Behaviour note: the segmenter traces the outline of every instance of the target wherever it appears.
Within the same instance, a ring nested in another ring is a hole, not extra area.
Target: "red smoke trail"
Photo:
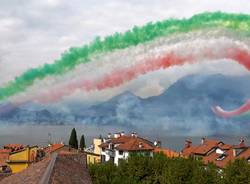
[[[221,108],[222,107],[217,106],[212,108],[212,109],[217,115],[222,117],[224,118],[228,118],[241,115],[242,114],[248,111],[250,111],[250,100],[247,101],[247,102],[240,107],[234,110],[230,111],[226,111]],[[250,55],[247,51],[238,49],[231,49],[229,50],[228,51],[228,57],[236,61],[240,64],[244,66],[249,70],[250,70]]]
[[[228,58],[232,59],[236,61],[240,64],[247,68],[249,71],[250,69],[250,53],[245,50],[240,49],[236,48],[234,49],[229,49],[228,52]]]
[[[197,55],[192,55],[192,53],[187,56],[180,56],[174,53],[167,53],[164,57],[149,59],[142,62],[133,66],[125,68],[117,69],[112,72],[105,75],[100,79],[82,79],[79,81],[72,81],[65,85],[55,87],[45,92],[41,92],[39,96],[36,97],[32,100],[44,103],[49,103],[59,101],[63,96],[67,96],[75,92],[78,88],[86,91],[101,90],[109,88],[113,88],[119,86],[140,76],[149,72],[161,69],[165,69],[172,66],[179,66],[184,64],[189,63],[189,64],[199,62],[200,60],[209,59],[213,60],[216,59],[231,59],[237,62],[242,65],[250,71],[250,53],[245,50],[237,48],[233,48],[225,50],[221,49],[221,52],[216,51],[214,52],[210,49],[203,50],[202,52]]]
[[[247,102],[237,109],[230,111],[226,111],[221,108],[222,107],[217,106],[211,109],[215,112],[213,113],[215,113],[219,116],[223,117],[224,118],[228,118],[240,115],[250,110],[250,100],[247,101]]]
[[[49,91],[43,92],[37,97],[32,100],[44,103],[49,103],[57,101],[63,97],[71,94],[77,89],[82,89],[86,91],[98,90],[102,90],[108,88],[113,88],[121,85],[136,78],[140,75],[145,74],[149,72],[170,67],[170,66],[181,65],[188,62],[192,62],[192,57],[190,56],[183,57],[179,57],[173,53],[170,53],[163,57],[156,59],[150,59],[128,68],[118,69],[108,74],[104,75],[101,79],[97,80],[87,80],[85,79],[81,81],[75,81],[60,88],[57,87]]]
[[[140,75],[142,75],[152,71],[168,68],[168,67],[177,65],[181,65],[187,62],[192,60],[191,57],[179,57],[172,53],[164,57],[157,60],[148,60],[137,65],[132,67],[118,70],[114,71],[111,73],[106,75],[100,80],[93,84],[92,88],[88,88],[85,90],[92,90],[96,88],[96,89],[101,90],[107,88],[111,88],[122,85],[124,83],[132,80]]]

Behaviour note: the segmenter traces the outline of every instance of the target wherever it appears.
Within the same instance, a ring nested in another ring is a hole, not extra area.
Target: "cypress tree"
[[[71,146],[73,148],[78,149],[78,145],[77,134],[75,128],[73,128],[71,132],[70,138],[69,141],[69,146]]]
[[[83,150],[86,146],[85,142],[85,138],[84,135],[82,135],[80,141],[80,149]]]

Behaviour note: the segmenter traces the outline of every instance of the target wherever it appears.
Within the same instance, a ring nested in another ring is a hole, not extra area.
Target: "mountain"
[[[60,111],[60,109],[52,110],[44,107],[34,108],[21,107],[15,108],[7,113],[0,115],[0,120],[10,122],[16,122],[20,123],[31,122],[39,124],[44,123],[52,124],[65,123],[83,123],[101,125],[120,125],[130,127],[147,127],[152,128],[157,127],[168,132],[172,131],[180,134],[189,132],[196,135],[205,133],[212,134],[224,133],[226,131],[230,133],[244,133],[249,125],[250,120],[244,119],[223,119],[216,116],[211,110],[211,106],[219,105],[226,109],[233,109],[243,104],[246,99],[250,98],[250,76],[242,76],[204,75],[191,75],[181,79],[171,86],[159,96],[155,96],[145,99],[136,96],[129,92],[123,93],[105,102],[86,107],[85,105],[77,107],[83,111],[71,111],[67,113]]]

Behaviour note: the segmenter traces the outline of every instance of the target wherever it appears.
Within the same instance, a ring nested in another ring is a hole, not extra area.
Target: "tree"
[[[73,128],[71,132],[70,138],[69,141],[69,146],[71,146],[73,148],[78,149],[78,145],[77,134],[75,128]]]
[[[82,135],[80,141],[80,149],[83,150],[86,146],[85,142],[85,138],[84,135]]]
[[[247,161],[243,159],[237,159],[234,161],[229,163],[225,169],[224,172],[224,183],[227,184],[245,184],[250,183],[250,167]]]

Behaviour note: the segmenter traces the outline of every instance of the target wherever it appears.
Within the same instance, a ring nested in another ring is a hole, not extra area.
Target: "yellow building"
[[[102,139],[96,138],[93,139],[94,152],[95,154],[99,154],[100,156],[101,152],[101,148],[98,146],[102,144]]]
[[[87,156],[87,164],[91,164],[100,163],[101,161],[101,156],[98,154],[93,153],[89,152],[86,152]]]
[[[9,156],[9,160],[7,162],[12,171],[12,173],[17,173],[27,168],[32,162],[36,161],[37,152],[38,148],[38,146],[34,146],[30,147],[29,146],[25,148],[24,149],[13,152],[11,152]]]
[[[101,161],[101,148],[99,146],[102,142],[102,140],[97,138],[94,138],[93,141],[93,152],[86,152],[87,156],[87,164],[91,164],[100,163]]]

